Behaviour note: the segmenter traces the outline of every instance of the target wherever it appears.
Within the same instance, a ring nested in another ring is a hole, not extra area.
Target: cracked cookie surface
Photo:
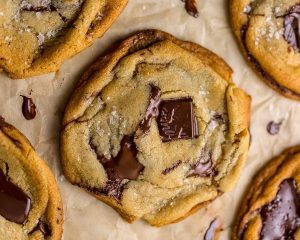
[[[139,219],[143,219],[156,226],[160,226],[179,221],[204,206],[224,192],[230,190],[238,179],[247,154],[249,142],[248,124],[250,99],[247,94],[235,86],[231,79],[232,71],[223,60],[208,50],[194,43],[181,41],[166,33],[156,30],[147,30],[136,34],[121,43],[101,58],[85,73],[70,99],[64,115],[61,137],[61,155],[64,174],[72,183],[85,189],[115,209],[129,222]]]
[[[13,78],[22,78],[57,71],[62,63],[69,58],[88,47],[107,30],[120,13],[127,3],[127,0],[16,0],[12,1],[0,0],[0,68],[7,72]]]
[[[285,96],[296,100],[300,100],[300,51],[299,53],[300,45],[299,21],[300,17],[300,0],[294,0],[230,0],[230,6],[232,27],[242,51],[248,62],[259,75],[268,85],[281,94]]]
[[[232,239],[235,240],[241,239],[245,240],[268,239],[272,240],[281,239],[300,239],[300,152],[300,146],[296,146],[285,151],[282,154],[275,158],[263,168],[254,179],[250,186],[240,207],[233,231]]]
[[[60,240],[62,235],[63,213],[61,197],[53,175],[47,165],[37,155],[27,139],[16,129],[12,126],[8,124],[1,118],[0,123],[0,200],[0,240],[14,239],[17,240]]]

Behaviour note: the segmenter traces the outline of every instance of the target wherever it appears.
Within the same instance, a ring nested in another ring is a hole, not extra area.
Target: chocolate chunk
[[[285,16],[284,21],[284,25],[283,30],[284,28],[284,34],[283,34],[285,39],[289,44],[292,47],[297,51],[299,51],[300,49],[300,4],[297,4],[288,10]]]
[[[0,170],[0,215],[7,219],[9,221],[21,224],[25,221],[27,217],[31,207],[31,199],[17,186],[8,180],[10,179],[5,176],[5,175],[1,169]]]
[[[152,120],[152,119],[157,117],[159,113],[158,108],[161,100],[160,99],[161,93],[159,88],[155,86],[152,85],[151,88],[151,92],[149,104],[146,112],[145,117],[140,124],[140,127],[143,132],[144,133],[148,132],[150,128]]]
[[[221,227],[221,222],[219,218],[215,218],[210,224],[210,225],[205,234],[204,239],[205,240],[212,240],[216,239],[216,236]]]
[[[39,221],[37,225],[29,234],[31,234],[36,231],[38,231],[43,232],[41,233],[45,236],[43,237],[51,236],[51,231],[49,226],[44,222],[40,220]]]
[[[194,111],[193,106],[193,102],[191,98],[182,98],[180,99],[163,100],[160,105],[159,108],[158,124],[159,130],[160,135],[163,142],[166,142],[174,140],[189,139],[198,138],[198,126],[196,117]]]
[[[300,202],[299,193],[297,189],[296,183],[294,179],[289,179],[284,181],[280,184],[278,193],[273,201],[266,205],[261,209],[261,215],[263,226],[260,235],[261,239],[275,240],[280,239],[294,239],[293,236],[295,232],[299,229],[300,225]]]
[[[167,175],[168,174],[172,171],[178,167],[182,164],[182,161],[180,160],[178,161],[173,165],[170,167],[163,170],[162,173],[163,175]]]
[[[193,169],[190,175],[191,176],[192,176],[211,177],[216,175],[217,173],[216,171],[213,167],[212,157],[212,153],[210,151],[209,153],[201,157],[201,160],[193,166]]]
[[[269,122],[267,126],[267,130],[270,135],[275,135],[279,133],[281,125],[282,125],[282,122],[277,123],[273,121]]]
[[[196,0],[183,0],[181,1],[185,2],[185,8],[188,14],[196,18],[199,17],[199,12],[197,8]]]
[[[144,168],[144,166],[138,162],[137,155],[138,152],[132,137],[126,136],[125,135],[121,142],[121,148],[117,156],[110,159],[102,159],[102,162],[106,170],[109,177],[109,179],[120,179],[118,180],[126,179],[133,180],[137,179],[140,173]]]
[[[23,97],[22,111],[23,115],[26,118],[24,119],[30,120],[34,119],[36,115],[36,106],[31,98],[29,98],[25,96],[21,95],[21,97]]]
[[[121,148],[117,156],[107,160],[104,156],[97,156],[99,160],[103,165],[106,171],[108,178],[104,192],[109,195],[113,196],[116,200],[120,200],[124,185],[130,180],[136,180],[145,167],[138,161],[137,156],[138,151],[134,142],[134,137],[124,136],[121,142]],[[97,148],[90,143],[92,150],[93,148],[95,152]]]

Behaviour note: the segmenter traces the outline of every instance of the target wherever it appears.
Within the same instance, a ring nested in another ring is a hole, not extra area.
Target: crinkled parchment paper
[[[63,196],[65,212],[64,240],[189,240],[202,240],[204,233],[211,221],[217,216],[221,218],[224,230],[221,234],[221,239],[229,239],[232,221],[241,197],[253,175],[270,159],[287,147],[300,143],[300,103],[286,99],[267,87],[253,72],[246,64],[239,51],[229,26],[227,0],[198,0],[200,17],[196,19],[190,16],[185,12],[183,3],[179,0],[131,0],[125,11],[103,38],[99,40],[90,48],[65,63],[59,72],[29,79],[12,81],[4,73],[0,74],[0,114],[22,131],[30,140],[38,152],[48,163],[56,175]],[[59,135],[61,115],[70,93],[83,72],[104,50],[114,42],[138,30],[155,28],[170,32],[179,38],[196,42],[212,50],[225,59],[234,70],[234,81],[251,95],[253,100],[251,124],[252,142],[249,157],[241,178],[234,191],[225,194],[207,208],[202,210],[180,223],[158,229],[139,221],[131,225],[123,221],[115,211],[83,191],[67,182],[61,173],[59,159]],[[22,98],[18,95],[28,95],[32,89],[33,98],[38,108],[37,117],[31,121],[26,121],[23,117],[21,111]],[[271,120],[283,122],[280,133],[275,136],[269,135],[266,130],[266,126]]]

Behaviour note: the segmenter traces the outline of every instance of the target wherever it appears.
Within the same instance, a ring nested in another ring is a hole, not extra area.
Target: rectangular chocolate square
[[[159,109],[159,115],[157,121],[160,135],[163,142],[166,142],[174,140],[191,139],[198,137],[198,131],[197,120],[194,111],[193,100],[190,98],[183,98],[179,99],[162,100]]]

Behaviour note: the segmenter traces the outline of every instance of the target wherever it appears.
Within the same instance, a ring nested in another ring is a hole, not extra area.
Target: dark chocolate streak
[[[35,232],[36,231],[40,231],[44,236],[45,237],[51,236],[51,231],[49,226],[44,222],[40,220],[39,219],[37,226],[28,234],[31,234]]]
[[[289,9],[285,15],[284,18],[284,33],[283,35],[285,39],[289,44],[292,47],[297,51],[299,51],[300,49],[300,4],[297,4]]]
[[[220,222],[219,218],[215,218],[210,224],[210,225],[205,234],[204,239],[205,240],[214,240],[219,229],[220,229],[221,225],[221,220]]]
[[[113,197],[119,201],[121,197],[125,184],[130,180],[136,180],[142,171],[143,171],[144,167],[138,160],[136,156],[138,152],[135,145],[133,137],[128,136],[124,136],[121,142],[121,148],[119,152],[116,157],[112,157],[111,159],[108,159],[103,156],[97,156],[98,159],[102,164],[107,174],[108,180],[104,189],[103,190],[104,193]],[[97,153],[96,147],[91,143],[90,144],[92,149]]]
[[[300,97],[300,93],[298,93],[288,88],[284,87],[277,82],[261,65],[258,61],[250,52],[247,46],[246,41],[246,34],[249,27],[247,23],[246,25],[243,25],[240,31],[241,31],[241,37],[242,43],[247,54],[248,58],[248,60],[252,63],[253,67],[257,70],[260,75],[274,87],[280,90],[281,92],[297,96],[298,97]]]
[[[173,165],[170,167],[163,170],[162,173],[163,175],[167,175],[168,174],[172,171],[178,167],[182,164],[182,161],[180,160],[178,161]]]
[[[284,181],[280,184],[278,193],[273,201],[266,205],[261,209],[261,214],[263,225],[260,235],[260,239],[276,240],[281,239],[290,240],[294,239],[294,234],[300,226],[300,199],[295,180],[293,179],[289,179]]]
[[[212,177],[217,175],[217,171],[214,169],[213,164],[212,158],[212,154],[210,151],[209,153],[203,156],[201,156],[201,160],[199,162],[192,166],[192,170],[193,169],[189,177],[195,176],[206,177]]]
[[[56,7],[52,4],[50,4],[46,6],[36,6],[36,7],[31,5],[27,6],[23,6],[21,9],[22,11],[39,12],[57,12],[62,20],[62,21],[66,23],[67,21],[68,23],[68,19],[59,12],[57,7]]]
[[[185,2],[185,8],[188,14],[196,18],[199,17],[199,12],[197,8],[196,0],[183,0],[181,1]]]
[[[6,176],[2,170],[1,168],[0,170],[0,215],[7,219],[9,221],[14,222],[18,224],[22,224],[26,219],[30,210],[31,206],[31,201],[29,197],[24,193],[22,189],[21,189],[10,181],[10,179]],[[7,172],[8,171],[8,167],[6,164],[7,168]]]
[[[24,116],[26,120],[31,120],[35,118],[36,114],[36,106],[31,98],[21,95],[22,99],[23,97],[22,110],[23,116]]]
[[[160,96],[161,96],[161,92],[159,88],[153,85],[151,85],[151,93],[148,107],[146,112],[145,117],[140,124],[140,129],[144,132],[142,133],[147,133],[149,130],[151,125],[152,119],[157,117],[159,113],[158,108],[161,101]]]

